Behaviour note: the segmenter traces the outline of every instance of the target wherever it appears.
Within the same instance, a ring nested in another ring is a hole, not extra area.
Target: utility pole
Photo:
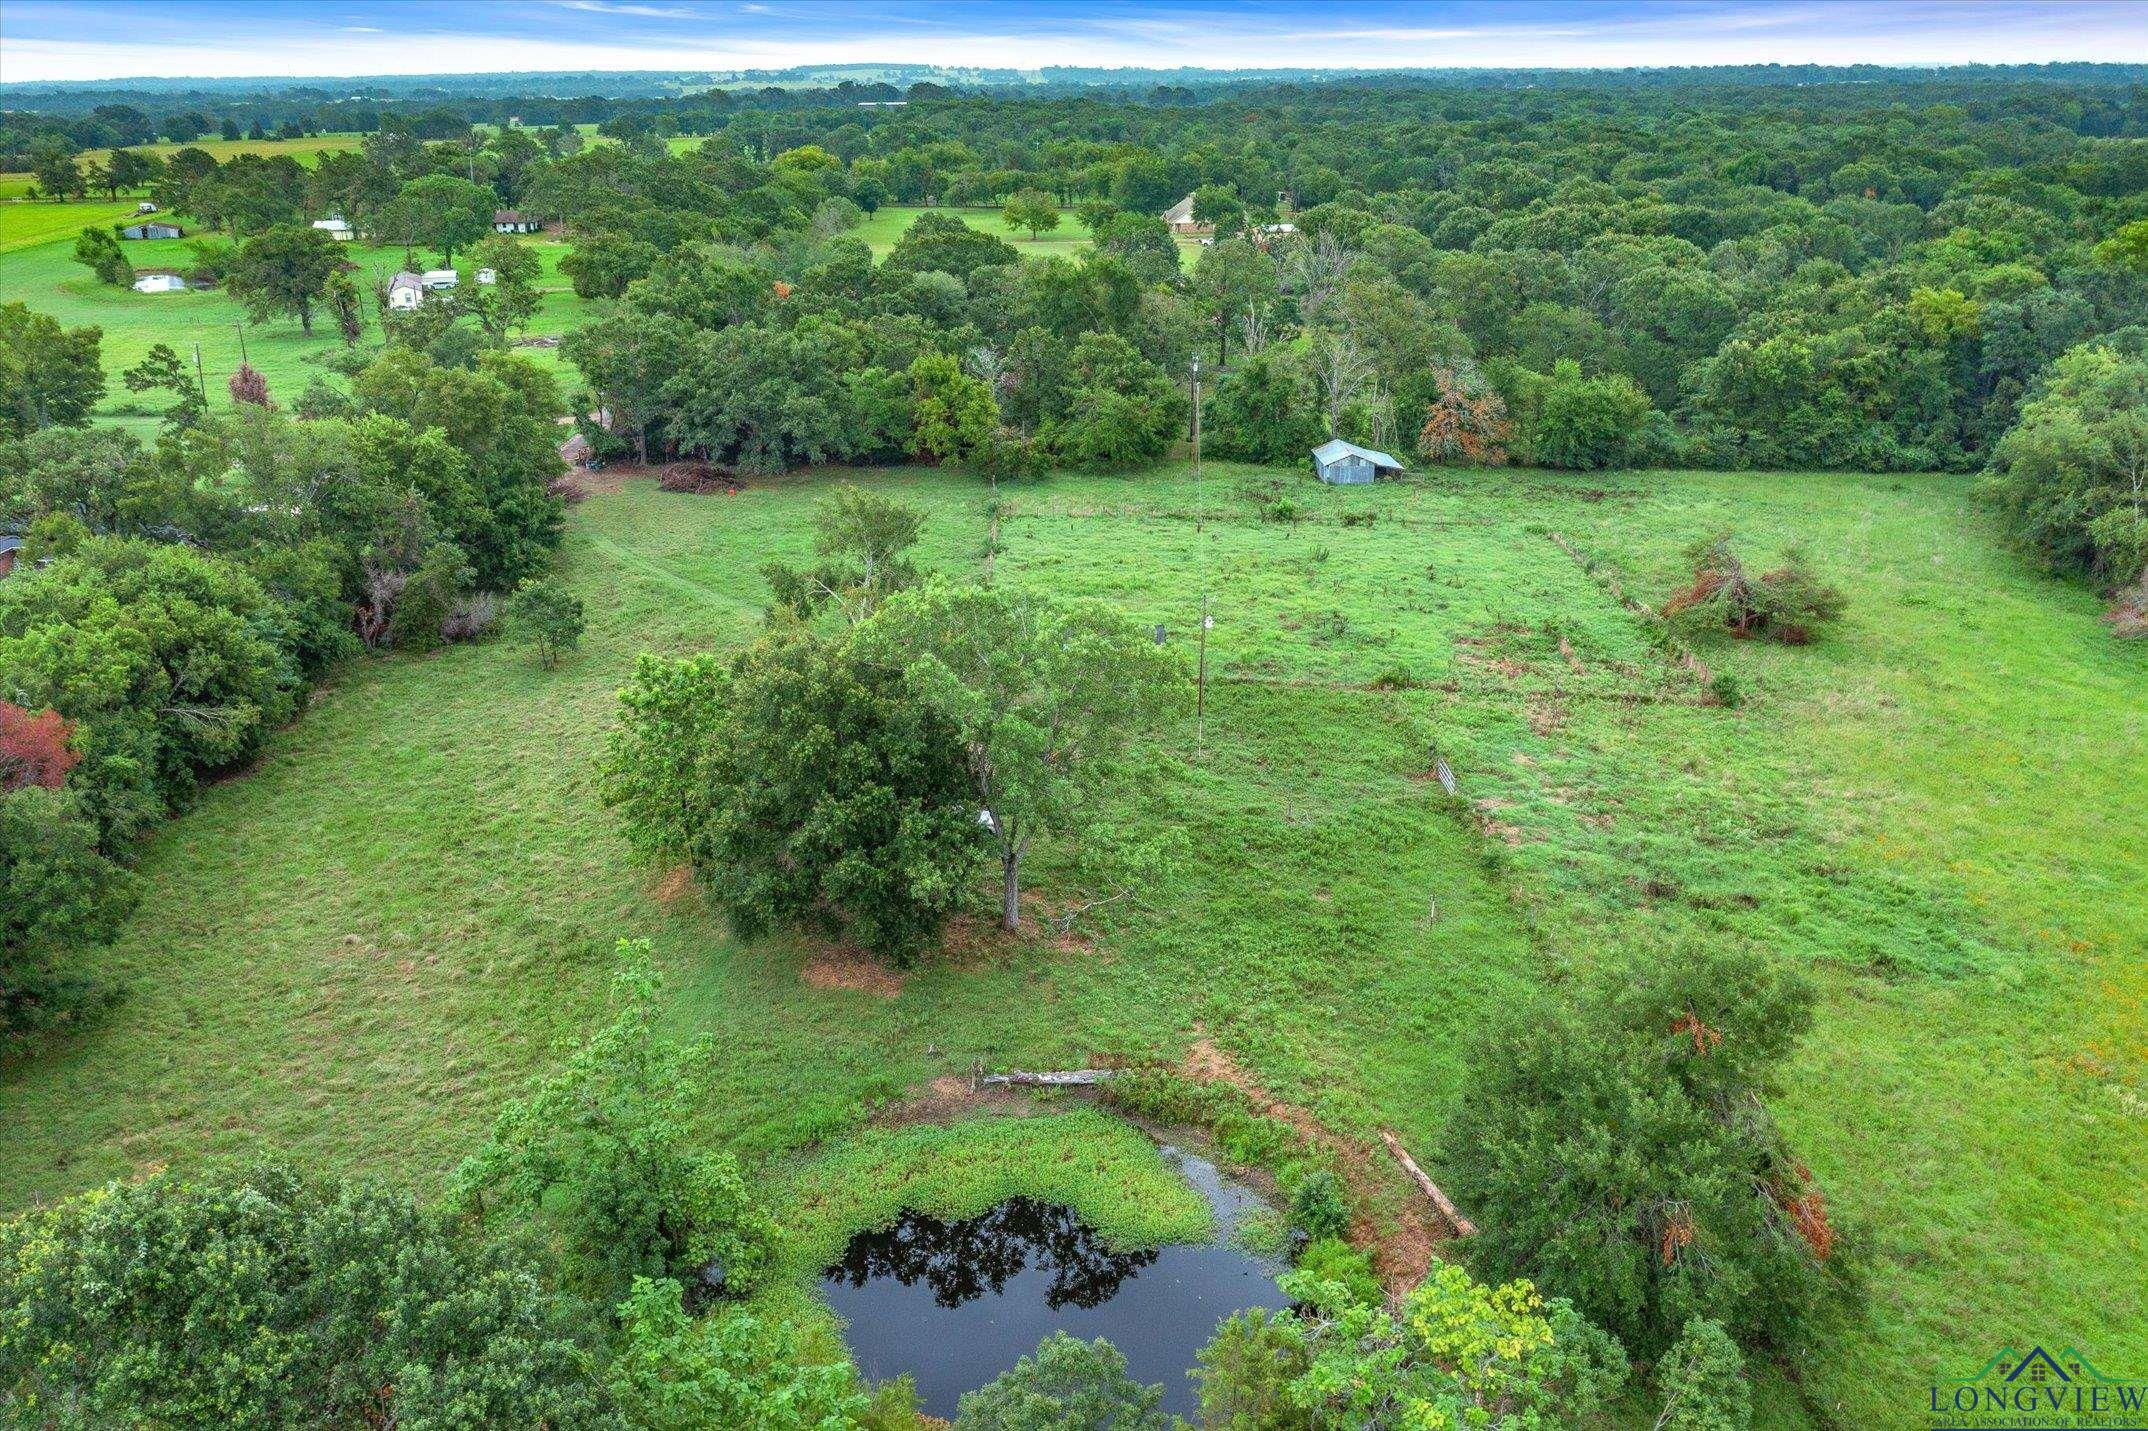
[[[201,400],[205,408],[207,403],[207,395],[200,344],[198,340],[193,345],[194,364],[197,376],[197,387]]]
[[[243,323],[235,320],[234,325],[241,351],[241,357],[242,365],[250,366],[243,330]]]

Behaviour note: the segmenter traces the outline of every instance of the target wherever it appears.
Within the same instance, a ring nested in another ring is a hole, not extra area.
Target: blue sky
[[[579,69],[741,69],[873,60],[1025,68],[1048,65],[1256,67],[1607,66],[1781,62],[1928,64],[2083,59],[2148,61],[2148,0],[1528,0],[1379,3],[1374,0],[953,0],[309,0],[7,0],[0,4],[0,81],[148,76],[325,75]]]

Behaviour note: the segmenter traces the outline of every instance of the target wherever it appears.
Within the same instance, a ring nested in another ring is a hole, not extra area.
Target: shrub
[[[1445,465],[1502,466],[1507,461],[1511,430],[1504,401],[1473,369],[1442,368],[1432,373],[1434,394],[1417,439],[1417,453],[1429,462]]]
[[[1778,566],[1754,578],[1749,576],[1734,549],[1732,536],[1725,532],[1690,545],[1686,556],[1696,564],[1691,584],[1664,601],[1659,611],[1667,621],[1691,627],[1723,627],[1741,639],[1766,637],[1787,645],[1805,645],[1843,613],[1848,601],[1841,591],[1818,576],[1802,546],[1785,547]]]
[[[717,1427],[750,1427],[786,1431],[853,1426],[868,1412],[869,1403],[849,1362],[812,1363],[805,1360],[787,1326],[733,1307],[696,1319],[686,1313],[679,1283],[638,1277],[619,1310],[620,1344],[606,1377],[613,1397],[631,1426],[647,1431],[689,1431]]]
[[[1239,1312],[1221,1323],[1211,1340],[1198,1353],[1197,1377],[1202,1426],[1233,1431],[1312,1431],[1316,1425],[1312,1411],[1293,1398],[1293,1387],[1308,1370],[1310,1351],[1306,1328],[1288,1313],[1278,1314],[1257,1308]]]
[[[1225,1322],[1200,1358],[1201,1403],[1208,1425],[1239,1427],[1347,1426],[1372,1431],[1431,1426],[1502,1427],[1588,1425],[1624,1383],[1628,1365],[1617,1345],[1563,1301],[1543,1299],[1526,1281],[1488,1288],[1459,1267],[1442,1263],[1407,1297],[1398,1313],[1300,1271],[1286,1276],[1282,1287],[1300,1306],[1271,1316],[1245,1312]]]
[[[1701,1317],[1688,1320],[1677,1340],[1656,1368],[1655,1382],[1664,1402],[1653,1431],[1745,1431],[1751,1420],[1750,1395],[1743,1356],[1719,1323]]]
[[[497,623],[500,613],[500,603],[495,594],[480,592],[456,598],[442,624],[442,634],[450,643],[480,640],[491,632]]]
[[[1300,1175],[1291,1191],[1290,1216],[1293,1224],[1315,1239],[1337,1236],[1347,1229],[1349,1215],[1346,1195],[1340,1178],[1328,1168],[1315,1168]]]
[[[613,984],[614,1017],[573,1052],[559,1070],[503,1109],[487,1144],[463,1163],[454,1176],[456,1200],[482,1217],[497,1209],[559,1219],[584,1280],[607,1299],[622,1296],[638,1277],[696,1278],[713,1261],[731,1291],[749,1286],[766,1260],[774,1229],[730,1154],[702,1147],[691,1122],[705,1085],[706,1050],[667,1039],[657,1032],[659,982],[646,941],[621,941]]]
[[[71,745],[73,724],[51,709],[36,712],[0,699],[0,794],[33,785],[57,790],[81,758]]]
[[[526,580],[507,602],[506,614],[513,629],[538,652],[540,664],[547,669],[554,667],[565,653],[577,647],[586,625],[583,604],[558,578],[548,577]]]
[[[134,886],[130,878],[99,851],[95,824],[84,815],[74,794],[33,782],[0,792],[0,1033],[48,1027],[86,1007],[91,989],[87,981],[55,977],[47,962],[54,952],[94,945],[109,937],[132,907]]]
[[[1470,1243],[1471,1264],[1487,1277],[1525,1277],[1564,1296],[1640,1354],[1655,1355],[1695,1316],[1711,1317],[1743,1339],[1788,1339],[1808,1313],[1842,1286],[1829,1267],[1835,1241],[1824,1202],[1765,1110],[1780,1070],[1811,1022],[1812,991],[1804,982],[1755,953],[1695,944],[1604,974],[1575,996],[1515,1010],[1487,1035],[1471,1064],[1473,1078],[1446,1138],[1448,1189],[1481,1227]]]
[[[348,1426],[588,1425],[604,1414],[565,1307],[523,1257],[467,1241],[449,1221],[422,1209],[406,1195],[335,1182],[313,1182],[274,1166],[193,1181],[162,1172],[137,1182],[120,1182],[0,1225],[0,1397],[33,1424],[194,1426],[310,1424]]]
[[[1033,1357],[1027,1356],[986,1386],[962,1396],[954,1426],[957,1431],[1087,1431],[1096,1427],[1115,1431],[1167,1431],[1171,1421],[1159,1410],[1163,1387],[1139,1385],[1126,1374],[1124,1357],[1103,1338],[1088,1344],[1060,1332],[1040,1342]]]
[[[1298,1272],[1316,1281],[1341,1287],[1351,1300],[1369,1305],[1380,1302],[1383,1288],[1373,1271],[1371,1256],[1336,1236],[1322,1236],[1308,1243],[1297,1256],[1296,1265]]]
[[[270,392],[266,378],[244,361],[231,376],[227,384],[230,397],[235,404],[249,404],[261,407],[271,406]]]
[[[1986,489],[2019,543],[2052,570],[2084,575],[2118,588],[2140,577],[2148,566],[2148,505],[2143,498],[2143,471],[2148,455],[2148,357],[2122,351],[2124,345],[2100,339],[2067,352],[2051,368],[2040,393],[2022,407],[2019,422],[1996,446]]]
[[[1528,430],[1530,459],[1548,467],[1590,470],[1627,465],[1643,437],[1652,406],[1647,396],[1622,374],[1585,378],[1576,362],[1561,359],[1550,376],[1537,380]]]

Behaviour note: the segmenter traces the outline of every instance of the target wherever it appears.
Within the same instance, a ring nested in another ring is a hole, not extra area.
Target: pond
[[[962,1394],[990,1382],[1055,1330],[1086,1340],[1104,1336],[1123,1354],[1136,1381],[1163,1384],[1165,1410],[1190,1415],[1196,1408],[1195,1384],[1187,1374],[1218,1323],[1241,1308],[1286,1306],[1274,1280],[1285,1264],[1249,1254],[1231,1240],[1241,1218],[1260,1206],[1259,1199],[1200,1158],[1167,1147],[1162,1152],[1210,1202],[1217,1230],[1214,1244],[1113,1252],[1069,1208],[1026,1198],[1013,1198],[975,1217],[951,1221],[907,1211],[892,1226],[855,1235],[841,1261],[825,1270],[821,1287],[830,1305],[848,1324],[847,1341],[860,1371],[875,1381],[910,1374],[926,1413],[952,1419]]]

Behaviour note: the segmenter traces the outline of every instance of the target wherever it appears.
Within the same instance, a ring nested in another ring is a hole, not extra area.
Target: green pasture
[[[1008,228],[998,207],[963,207],[938,210],[956,215],[968,226],[998,237],[1014,246],[1025,257],[1072,256],[1087,246],[1090,239],[1086,225],[1070,211],[1062,211],[1060,227],[1033,240],[1027,231]],[[880,207],[849,233],[867,243],[876,258],[884,258],[919,215],[934,211],[933,207],[893,205]]]
[[[1190,657],[1204,591],[1215,615],[1205,744],[1187,720],[1157,741],[1157,769],[1115,797],[1112,825],[1166,841],[1158,872],[1063,937],[995,938],[982,916],[915,972],[875,988],[800,939],[739,942],[693,893],[634,863],[597,796],[594,764],[636,654],[725,647],[750,633],[766,595],[762,562],[808,555],[814,499],[845,475],[925,508],[922,566],[969,575],[984,558],[987,487],[969,475],[913,470],[793,475],[726,497],[662,493],[641,480],[573,508],[561,567],[591,615],[581,652],[551,673],[504,641],[352,665],[244,777],[217,783],[144,850],[142,911],[94,968],[127,989],[104,1023],[18,1056],[0,1075],[0,1205],[19,1206],[153,1168],[278,1151],[303,1163],[439,1186],[507,1099],[601,1016],[612,944],[624,935],[655,941],[676,1028],[712,1038],[707,1134],[766,1164],[800,1232],[823,1239],[909,1199],[996,1198],[1042,1156],[860,1126],[922,1081],[988,1066],[1061,1067],[1105,1057],[1175,1060],[1206,1037],[1270,1089],[1351,1135],[1394,1128],[1435,1175],[1474,1039],[1521,995],[1598,962],[1734,931],[1809,970],[1823,991],[1819,1024],[1777,1106],[1865,1267],[1866,1309],[1823,1332],[1766,1382],[1764,1425],[1914,1426],[1931,1376],[1967,1374],[2000,1344],[2076,1344],[2105,1367],[2148,1367],[2148,1321],[2140,1312],[2148,1094],[2148,844],[2137,838],[2142,770],[2148,762],[2148,649],[2109,639],[2091,593],[2036,575],[1997,543],[1963,478],[1793,474],[1485,472],[1331,490],[1294,472],[1211,464],[1130,478],[1059,476],[1006,490],[997,579],[1108,599]],[[1702,639],[1694,656],[1741,687],[1740,705],[1704,704],[1704,676],[1669,656],[1604,583],[1653,599],[1678,584],[1683,544],[1727,525],[1761,558],[1799,538],[1851,596],[1840,632],[1802,650]],[[1128,1206],[1110,1125],[1053,1121],[1071,1195],[1098,1217]],[[1113,887],[1063,844],[1036,855],[1039,908]],[[81,273],[57,284],[75,323],[120,311]],[[1281,490],[1302,510],[1291,525],[1262,517]],[[1427,777],[1438,754],[1456,771],[1459,799]]]
[[[344,346],[331,317],[317,312],[311,335],[294,318],[280,317],[259,326],[248,320],[243,306],[221,288],[146,295],[103,282],[73,258],[73,236],[87,223],[101,221],[91,205],[38,205],[0,206],[0,301],[22,301],[69,327],[92,325],[101,328],[108,392],[99,417],[147,426],[161,406],[161,398],[145,400],[125,389],[118,374],[139,361],[154,343],[168,343],[190,363],[198,343],[212,406],[225,405],[227,380],[244,357],[267,377],[273,397],[294,400],[314,376],[342,381],[323,361]],[[537,251],[542,261],[543,303],[524,337],[559,336],[586,321],[592,305],[577,297],[556,267],[568,244],[531,237],[522,241]],[[403,248],[355,242],[338,245],[344,257],[357,266],[368,324],[360,344],[376,347],[380,341],[374,287],[404,266]],[[194,262],[192,246],[201,235],[189,225],[186,239],[126,241],[123,248],[137,269],[185,269]],[[69,209],[65,238],[50,238],[31,246],[8,247],[9,223],[20,210],[52,210]],[[518,350],[570,380],[573,375],[560,366],[556,348],[530,347]],[[435,265],[439,255],[420,251],[414,258],[419,269]],[[468,282],[470,267],[460,255],[457,262]]]

